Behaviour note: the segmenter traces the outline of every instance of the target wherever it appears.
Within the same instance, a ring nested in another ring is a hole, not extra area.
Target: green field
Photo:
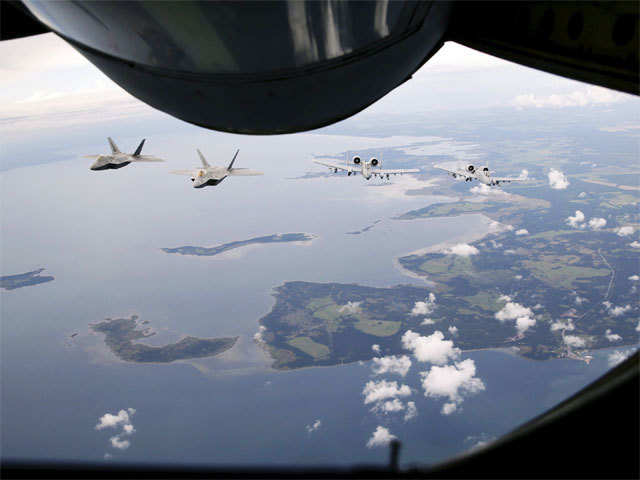
[[[326,345],[318,343],[314,341],[311,338],[304,336],[300,337],[297,337],[290,340],[286,343],[296,348],[309,355],[315,359],[320,359],[328,357],[330,352],[329,348]]]

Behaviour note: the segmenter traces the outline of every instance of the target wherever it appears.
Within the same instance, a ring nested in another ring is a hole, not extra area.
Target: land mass
[[[105,335],[105,343],[116,356],[125,361],[140,363],[168,363],[178,360],[215,356],[233,347],[239,337],[209,338],[201,338],[186,336],[177,342],[161,346],[152,346],[135,342],[135,340],[149,337],[155,334],[147,327],[142,327],[142,323],[138,323],[138,317],[134,315],[129,318],[112,319],[108,318],[101,322],[89,325],[92,330]]]
[[[47,282],[54,280],[53,276],[39,274],[45,270],[44,267],[36,270],[20,274],[4,276],[0,276],[0,288],[11,290],[15,289]]]
[[[189,246],[184,246],[173,248],[162,248],[162,251],[169,253],[175,253],[183,255],[210,256],[215,256],[227,251],[255,244],[283,243],[290,242],[297,242],[310,241],[314,239],[314,235],[306,233],[289,233],[285,234],[276,234],[265,236],[257,237],[245,240],[231,242],[211,247]]]

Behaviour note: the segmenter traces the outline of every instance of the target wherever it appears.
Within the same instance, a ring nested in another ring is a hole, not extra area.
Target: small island
[[[101,322],[89,325],[92,331],[105,334],[105,343],[116,356],[124,361],[140,363],[168,363],[178,360],[215,356],[233,347],[239,337],[207,338],[200,338],[187,336],[176,342],[161,346],[152,346],[135,342],[135,340],[149,337],[155,334],[147,327],[142,327],[142,323],[138,323],[138,316],[133,315],[129,318],[112,319],[108,318]]]
[[[20,274],[4,276],[0,276],[0,288],[11,290],[28,286],[30,286],[48,282],[54,280],[54,277],[49,275],[39,275],[46,269],[41,268],[36,270]]]
[[[245,240],[231,242],[212,247],[184,246],[173,248],[161,248],[166,253],[178,254],[185,255],[208,256],[214,256],[230,250],[256,244],[284,243],[291,242],[304,242],[311,241],[315,238],[314,235],[306,233],[288,233],[284,234],[275,234],[266,236],[256,237]]]

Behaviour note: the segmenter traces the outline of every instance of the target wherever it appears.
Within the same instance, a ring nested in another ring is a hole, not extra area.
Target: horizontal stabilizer
[[[245,168],[233,168],[228,170],[228,174],[230,175],[239,176],[257,176],[262,175],[265,173],[253,170],[252,170]]]

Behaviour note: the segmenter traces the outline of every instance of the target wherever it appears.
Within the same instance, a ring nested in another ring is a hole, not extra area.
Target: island
[[[381,220],[376,220],[371,224],[365,227],[360,230],[348,232],[346,232],[346,234],[351,235],[358,235],[366,232],[370,230],[376,226],[377,224],[381,222]]]
[[[285,243],[290,242],[305,242],[312,241],[316,236],[306,233],[287,233],[285,234],[276,234],[258,237],[240,241],[235,241],[211,247],[188,246],[184,246],[173,248],[162,248],[163,252],[174,254],[204,256],[214,256],[230,250],[257,244]]]
[[[601,182],[593,190],[593,177],[572,176],[573,189],[557,191],[542,183],[513,187],[509,191],[496,189],[484,194],[458,196],[456,201],[435,203],[397,216],[398,221],[482,214],[488,218],[488,232],[470,232],[469,237],[407,253],[396,258],[396,266],[412,277],[426,280],[425,286],[401,285],[377,288],[353,284],[288,282],[274,289],[275,303],[271,311],[259,320],[260,330],[256,338],[273,360],[273,369],[285,369],[338,364],[370,359],[374,356],[409,353],[402,346],[401,336],[408,330],[427,336],[439,331],[463,350],[509,347],[530,359],[570,358],[589,362],[589,352],[595,349],[637,344],[639,331],[640,245],[638,234],[640,223],[640,191],[622,184],[621,180]],[[417,314],[414,308],[417,302],[427,303],[430,293],[438,300]],[[584,209],[584,219],[573,223],[568,219]],[[379,354],[372,350],[373,344],[380,346]]]
[[[135,340],[149,337],[155,334],[147,327],[142,327],[142,323],[138,323],[138,316],[133,315],[129,318],[109,319],[90,325],[91,330],[105,335],[105,343],[114,354],[120,359],[128,362],[145,363],[169,363],[174,361],[215,356],[233,347],[239,337],[209,338],[201,338],[186,336],[174,343],[161,346],[152,346],[135,342]]]
[[[11,290],[28,286],[36,285],[41,283],[45,283],[54,280],[54,277],[49,275],[39,275],[46,269],[41,268],[36,270],[20,274],[4,276],[0,276],[0,288]]]

